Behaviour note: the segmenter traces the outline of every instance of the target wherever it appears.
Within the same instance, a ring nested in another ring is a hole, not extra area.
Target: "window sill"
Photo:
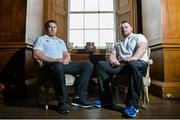
[[[77,54],[88,54],[86,53],[84,48],[73,48],[70,52],[70,53]],[[106,53],[106,49],[96,49],[96,51],[92,54],[105,54]]]

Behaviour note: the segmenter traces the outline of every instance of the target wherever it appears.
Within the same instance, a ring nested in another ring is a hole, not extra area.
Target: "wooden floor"
[[[46,111],[38,106],[37,105],[36,100],[33,98],[29,98],[21,100],[19,100],[10,104],[5,104],[1,98],[0,101],[0,118],[14,118],[18,119],[22,118],[27,119],[37,119],[41,118],[46,119],[50,118],[57,119],[85,119],[122,119],[122,113],[124,104],[117,104],[115,105],[115,109],[101,108],[84,109],[79,107],[74,107],[70,105],[70,100],[71,102],[72,97],[69,97],[69,103],[70,113],[64,115],[56,113],[55,109],[56,107],[56,101],[50,103],[50,108],[52,108]],[[149,105],[147,109],[140,109],[140,110],[136,118],[143,119],[147,118],[150,119],[172,119],[176,118],[176,119],[180,118],[180,100],[164,100],[159,98],[152,95],[150,95],[150,101]],[[91,101],[95,98],[91,97]]]

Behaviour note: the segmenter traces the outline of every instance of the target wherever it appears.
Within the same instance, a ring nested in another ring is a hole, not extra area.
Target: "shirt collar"
[[[129,39],[133,37],[134,35],[134,33],[130,33],[127,37],[121,39],[120,41],[126,41],[124,40]]]
[[[45,37],[49,39],[55,40],[59,40],[58,39],[55,35],[55,37],[51,37],[46,34],[45,33]]]

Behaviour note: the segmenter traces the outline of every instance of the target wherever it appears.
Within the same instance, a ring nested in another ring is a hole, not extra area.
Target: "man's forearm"
[[[59,61],[57,59],[51,58],[46,56],[42,53],[40,51],[34,50],[33,56],[34,55],[38,60],[42,61],[51,62]]]
[[[64,55],[63,59],[66,60],[71,61],[71,58],[69,53],[67,52],[65,52]]]

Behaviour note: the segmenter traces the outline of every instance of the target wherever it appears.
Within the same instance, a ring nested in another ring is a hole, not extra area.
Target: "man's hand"
[[[68,59],[60,58],[55,59],[58,61],[56,62],[60,62],[64,64],[69,64],[70,62],[70,60]]]
[[[63,62],[65,65],[70,63],[70,60],[68,59],[63,59]]]
[[[117,60],[116,55],[112,53],[110,56],[110,61],[112,65],[112,67],[115,66],[120,65],[119,61]]]
[[[64,52],[63,53],[63,63],[65,64],[69,64],[71,62],[71,58],[69,53],[70,52],[66,51]]]
[[[120,65],[119,61],[116,59],[111,59],[110,61],[112,65]]]
[[[56,61],[59,62],[63,62],[63,58],[57,58]]]

